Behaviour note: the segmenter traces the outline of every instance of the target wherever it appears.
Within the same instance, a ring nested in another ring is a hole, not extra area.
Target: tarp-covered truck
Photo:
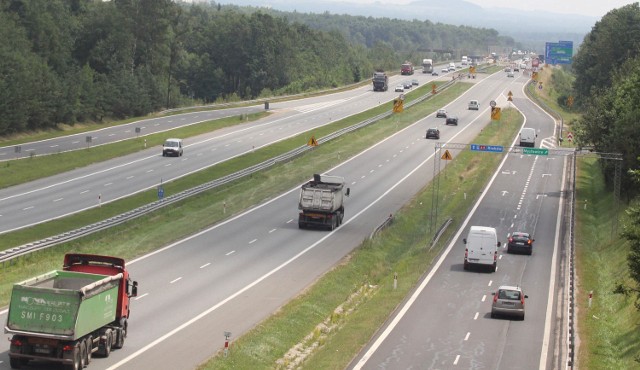
[[[300,210],[298,224],[300,229],[312,226],[317,226],[327,228],[332,231],[341,224],[344,216],[344,197],[350,195],[350,189],[345,187],[345,183],[344,178],[337,176],[333,176],[314,174],[313,180],[302,185],[301,190],[298,209]]]
[[[111,349],[122,348],[128,329],[127,320],[130,312],[129,299],[137,295],[137,282],[131,282],[123,258],[82,254],[66,254],[64,261],[63,270],[55,270],[15,284],[12,290],[5,332],[11,334],[9,355],[11,368],[18,369],[32,361],[60,362],[67,369],[79,370],[88,365],[94,353],[105,357],[109,356]]]

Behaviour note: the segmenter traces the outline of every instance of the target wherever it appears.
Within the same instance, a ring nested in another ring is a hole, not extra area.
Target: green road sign
[[[538,155],[548,155],[548,149],[534,148],[523,148],[522,151],[523,154]]]

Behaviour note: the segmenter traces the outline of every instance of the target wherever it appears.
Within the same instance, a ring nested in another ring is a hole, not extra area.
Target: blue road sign
[[[471,150],[474,151],[490,152],[501,153],[505,150],[503,146],[490,145],[476,144],[471,144]]]
[[[548,64],[571,64],[572,60],[573,50],[573,41],[560,41],[556,43],[549,42],[545,43],[545,62]]]

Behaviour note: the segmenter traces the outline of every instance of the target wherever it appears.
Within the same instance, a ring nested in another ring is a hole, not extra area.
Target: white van
[[[469,104],[468,105],[468,109],[471,110],[479,110],[479,104],[478,100],[470,100]]]
[[[451,71],[455,71],[456,69],[455,63],[451,62],[448,67],[448,69],[451,73]]]
[[[533,147],[535,146],[535,142],[537,135],[535,129],[531,128],[523,128],[520,133],[519,136],[519,145],[522,147]]]
[[[464,269],[469,270],[472,265],[484,266],[489,267],[492,272],[495,272],[497,268],[498,248],[501,244],[497,239],[496,229],[491,227],[477,226],[471,226],[467,238],[462,240],[466,245],[464,260]]]

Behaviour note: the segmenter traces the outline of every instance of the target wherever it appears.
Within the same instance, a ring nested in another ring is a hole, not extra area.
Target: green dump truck
[[[79,370],[88,365],[94,354],[105,357],[109,356],[111,350],[123,347],[127,332],[130,309],[129,304],[130,298],[137,295],[137,282],[131,281],[122,258],[82,254],[66,254],[63,269],[49,272],[15,284],[12,291],[5,332],[11,334],[9,356],[11,368],[18,369],[32,361],[61,363],[67,369]]]

